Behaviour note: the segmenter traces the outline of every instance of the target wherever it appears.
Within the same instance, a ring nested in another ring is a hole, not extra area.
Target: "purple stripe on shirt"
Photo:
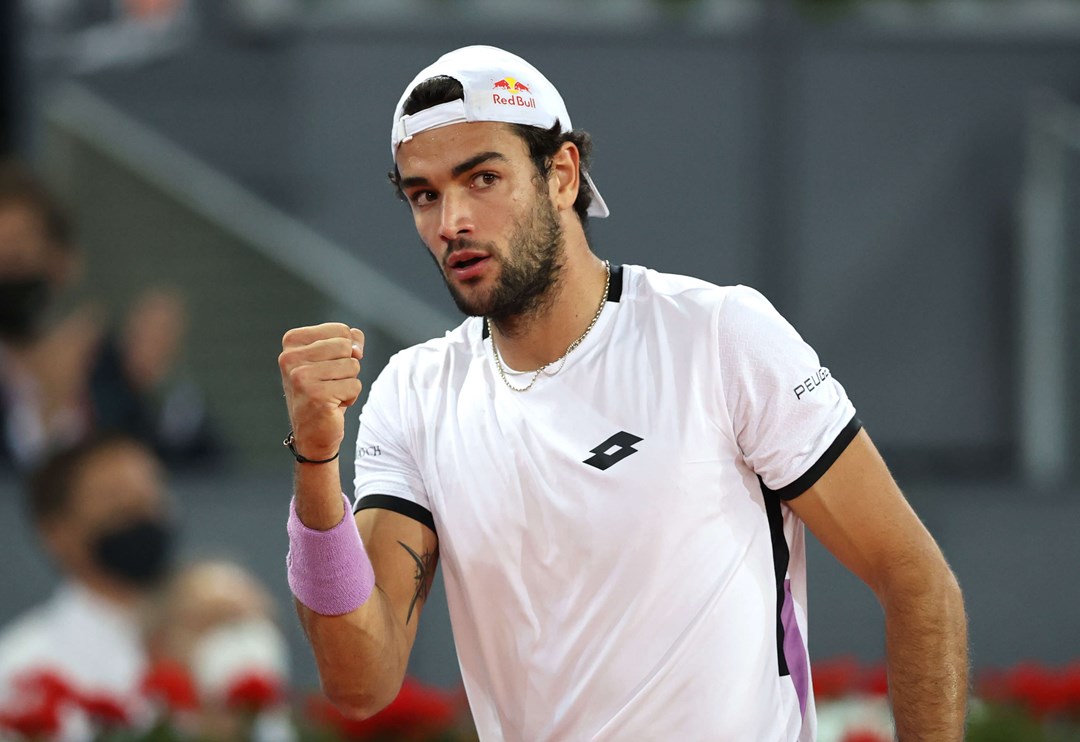
[[[801,714],[805,718],[809,688],[809,671],[806,646],[804,642],[795,616],[794,601],[791,594],[790,585],[790,578],[784,582],[784,603],[782,607],[781,618],[784,630],[784,639],[783,650],[790,676],[795,688],[800,705]]]

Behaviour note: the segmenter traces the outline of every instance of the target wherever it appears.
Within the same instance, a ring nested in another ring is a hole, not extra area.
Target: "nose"
[[[439,235],[446,242],[472,235],[475,226],[472,217],[472,212],[466,195],[449,190],[443,193],[440,202],[440,216]]]

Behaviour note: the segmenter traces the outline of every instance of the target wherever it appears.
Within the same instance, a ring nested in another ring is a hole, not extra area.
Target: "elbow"
[[[362,720],[370,718],[381,711],[393,701],[399,688],[387,689],[367,689],[363,690],[340,688],[324,684],[324,692],[327,698],[338,710],[342,715],[351,720]]]
[[[927,607],[934,606],[949,614],[958,611],[962,614],[964,610],[962,593],[958,580],[942,555],[939,551],[924,559],[902,563],[887,571],[873,588],[886,611],[891,603],[897,602],[909,605],[915,600]]]
[[[360,721],[365,720],[379,712],[382,708],[371,704],[364,699],[351,696],[330,696],[328,693],[328,697],[331,703],[344,718],[353,721]]]

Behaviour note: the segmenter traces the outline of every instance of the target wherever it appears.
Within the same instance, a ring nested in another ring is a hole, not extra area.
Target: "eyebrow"
[[[471,170],[479,165],[492,160],[506,161],[506,157],[499,152],[489,151],[477,155],[453,167],[451,171],[452,175],[456,177]]]
[[[465,173],[486,162],[495,160],[507,162],[507,158],[501,153],[496,151],[488,151],[476,155],[454,166],[451,170],[451,174],[455,178]],[[405,189],[413,187],[429,185],[430,181],[426,178],[421,176],[413,176],[401,179],[401,187]]]

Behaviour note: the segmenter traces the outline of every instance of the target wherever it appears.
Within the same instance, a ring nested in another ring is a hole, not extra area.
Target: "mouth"
[[[460,280],[466,280],[479,276],[491,259],[490,255],[482,252],[471,250],[459,250],[450,255],[446,263],[451,274]]]

